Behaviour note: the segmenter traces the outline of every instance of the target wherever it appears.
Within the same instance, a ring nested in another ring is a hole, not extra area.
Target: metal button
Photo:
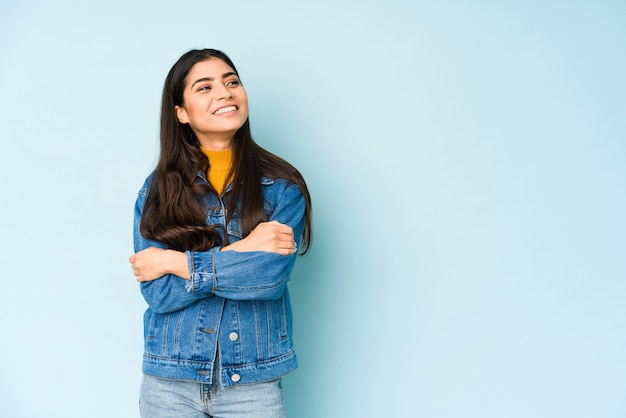
[[[229,339],[232,341],[236,341],[238,338],[238,334],[235,332],[231,332],[229,335]]]
[[[234,374],[231,376],[231,380],[236,383],[240,381],[241,377],[239,374]]]

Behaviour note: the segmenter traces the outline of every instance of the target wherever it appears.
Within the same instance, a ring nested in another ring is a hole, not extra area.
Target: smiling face
[[[244,124],[248,117],[248,104],[247,95],[238,77],[233,69],[219,58],[210,58],[210,59],[196,63],[187,75],[183,95],[183,105],[176,107],[176,113],[179,121],[184,124],[189,124],[203,147],[212,150],[222,150],[230,148],[233,137],[237,130]]]

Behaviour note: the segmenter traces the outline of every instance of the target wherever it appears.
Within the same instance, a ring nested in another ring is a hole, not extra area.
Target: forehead
[[[193,65],[187,77],[187,81],[194,81],[201,78],[207,78],[220,79],[226,74],[235,72],[226,62],[218,58],[211,58],[205,61],[201,61]]]

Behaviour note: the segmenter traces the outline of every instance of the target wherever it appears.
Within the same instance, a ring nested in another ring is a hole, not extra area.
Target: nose
[[[227,86],[221,85],[221,87],[218,87],[218,89],[216,93],[216,96],[217,100],[228,99],[232,97],[232,95]]]

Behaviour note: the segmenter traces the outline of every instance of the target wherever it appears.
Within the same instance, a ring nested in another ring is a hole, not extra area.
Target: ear
[[[177,106],[175,106],[175,109],[177,117],[180,123],[184,124],[188,124],[189,123],[189,119],[188,115],[186,111],[183,107]]]

